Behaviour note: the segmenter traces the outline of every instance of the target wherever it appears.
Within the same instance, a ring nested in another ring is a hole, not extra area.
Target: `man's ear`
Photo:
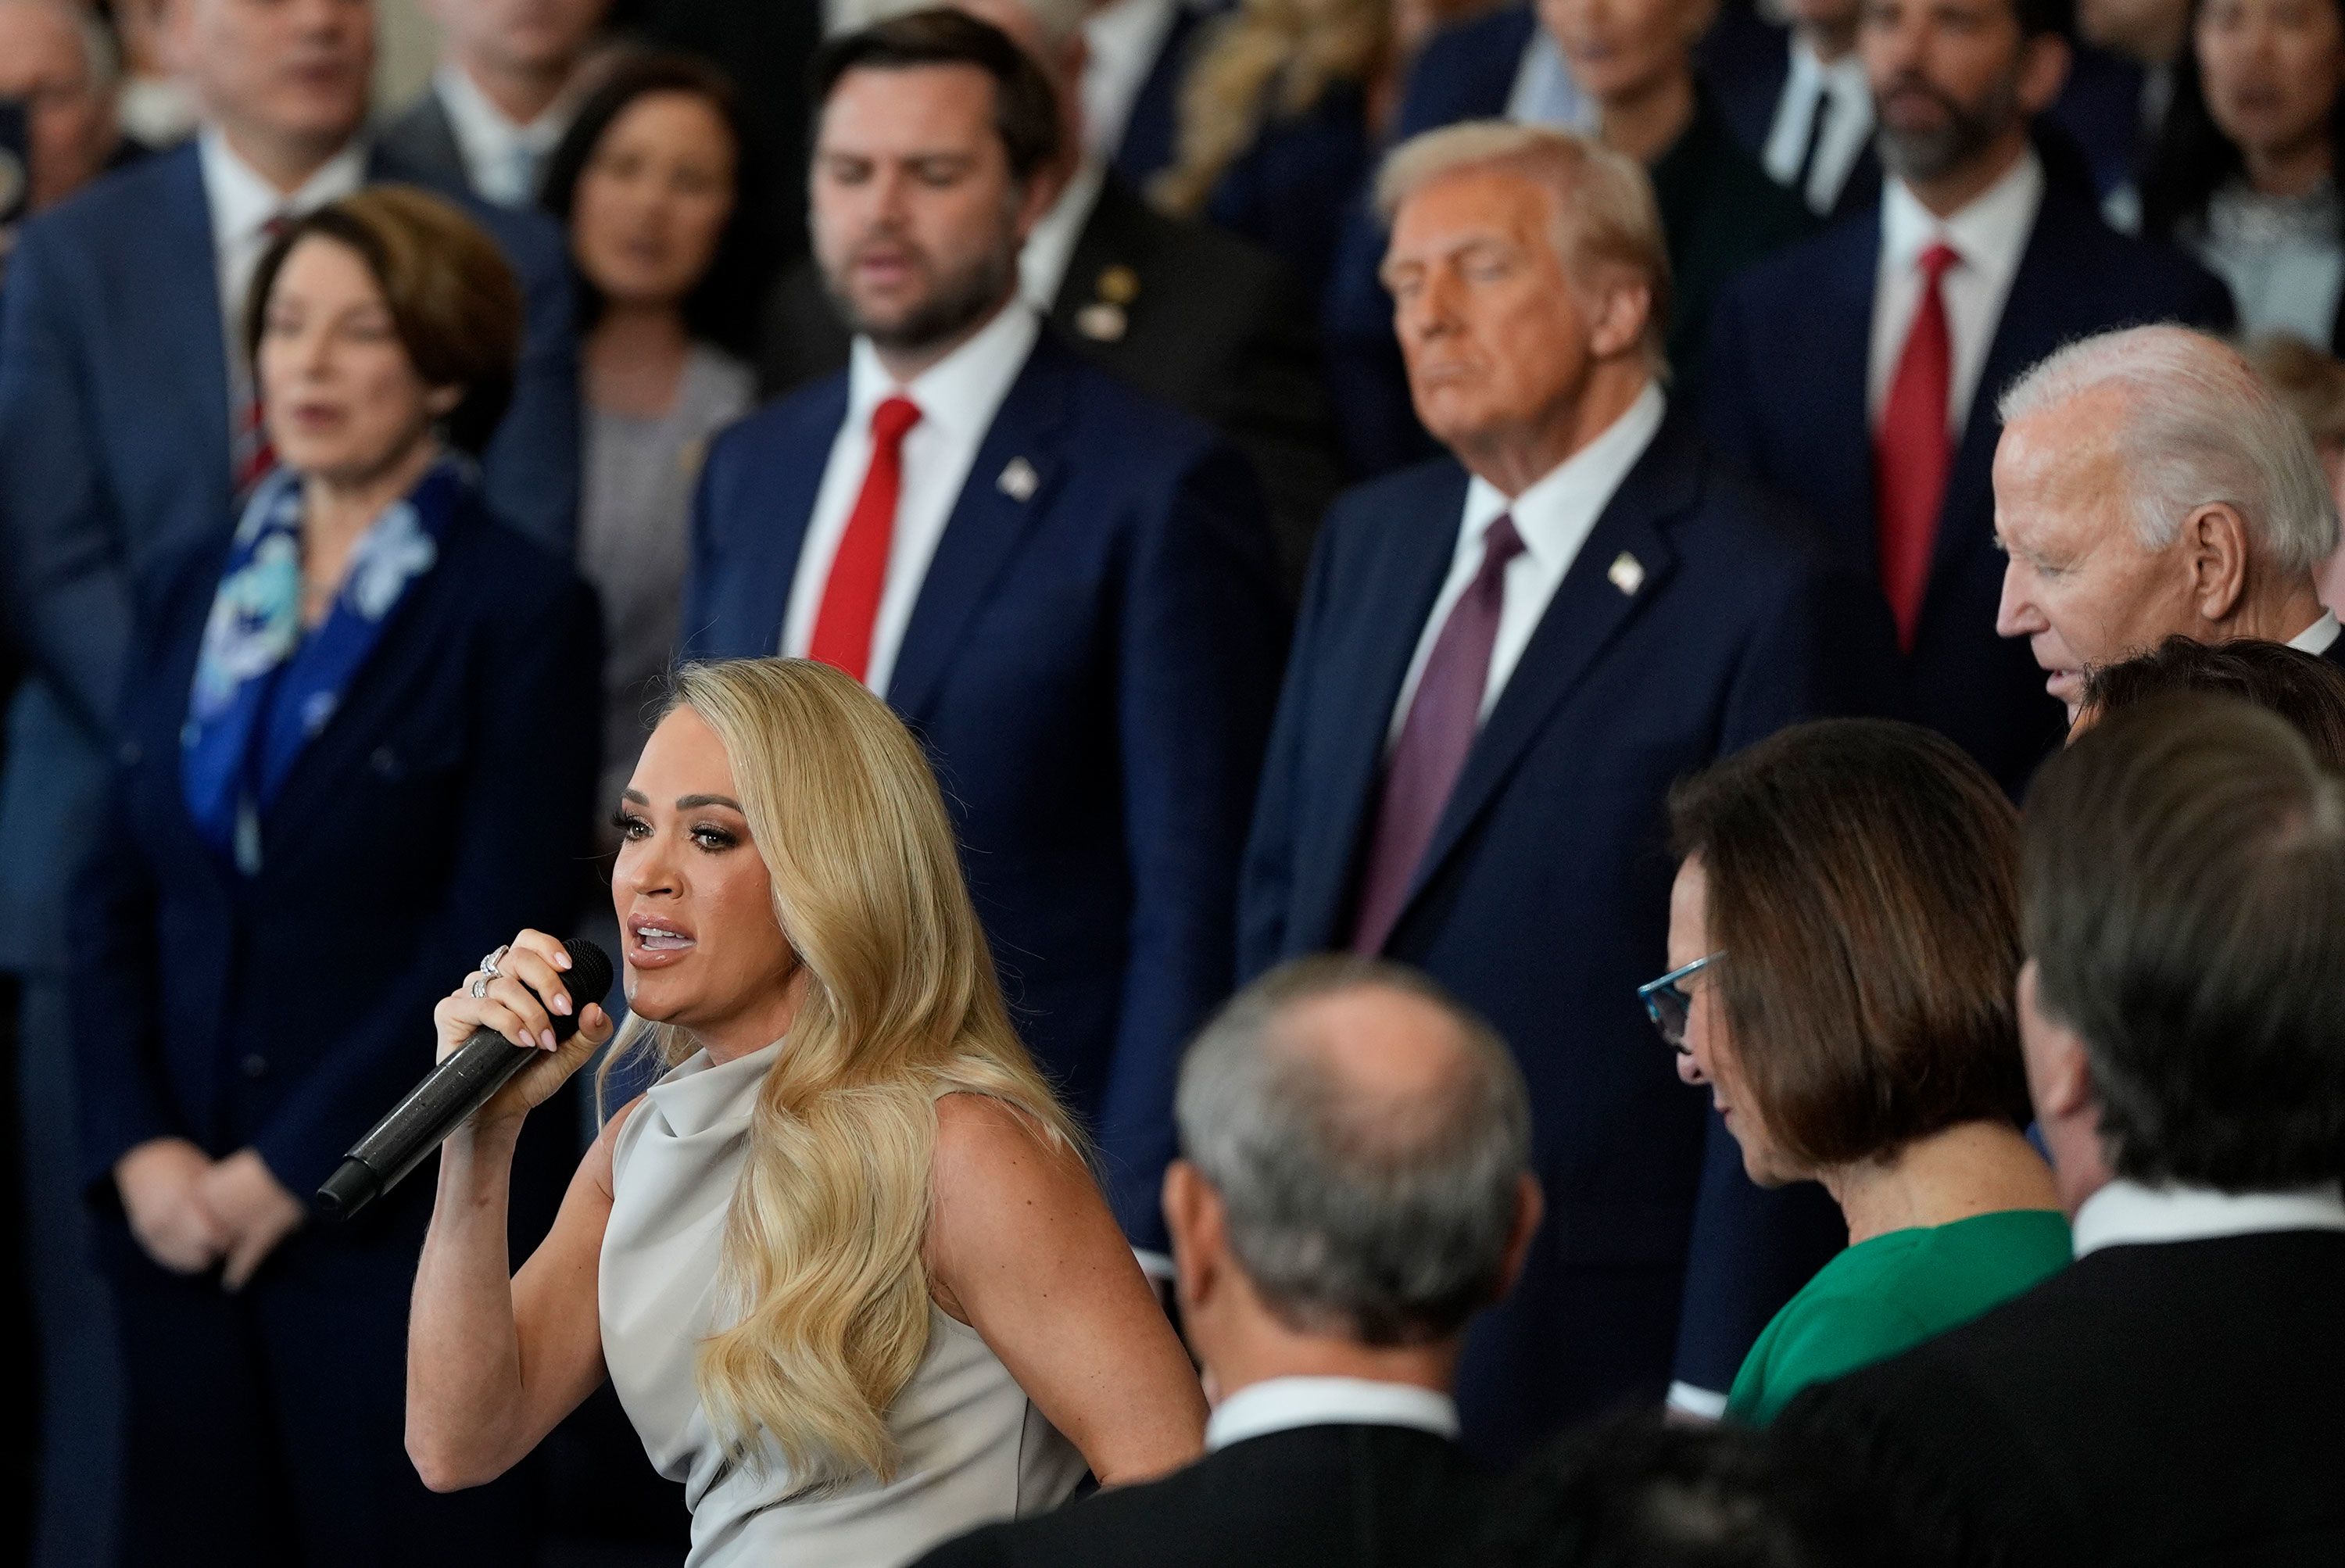
[[[2229,503],[2206,504],[2193,510],[2181,525],[2178,541],[2192,575],[2192,602],[2201,620],[2218,625],[2238,611],[2247,585],[2249,540],[2246,521]]]
[[[1609,361],[1638,351],[1651,314],[1653,300],[1651,286],[1641,280],[1632,280],[1624,274],[1607,279],[1597,293],[1597,307],[1590,334],[1590,352],[1598,361]]]
[[[2029,958],[2017,977],[2017,1000],[2025,1070],[2033,1104],[2040,1124],[2070,1119],[2091,1109],[2096,1100],[2088,1054],[2083,1038],[2073,1027],[2045,1011],[2040,993],[2040,972],[2035,959]]]
[[[2047,111],[2059,97],[2066,83],[2073,62],[2073,51],[2068,42],[2056,33],[2046,33],[2023,41],[2017,72],[2017,102],[2030,119]]]
[[[1529,1247],[1544,1217],[1544,1191],[1536,1176],[1526,1171],[1518,1179],[1514,1219],[1502,1258],[1495,1298],[1503,1299],[1516,1286],[1526,1264]]]
[[[1218,1284],[1225,1246],[1225,1210],[1220,1196],[1192,1163],[1177,1158],[1167,1166],[1162,1187],[1162,1206],[1167,1225],[1175,1267],[1177,1296],[1185,1315],[1193,1316]]]

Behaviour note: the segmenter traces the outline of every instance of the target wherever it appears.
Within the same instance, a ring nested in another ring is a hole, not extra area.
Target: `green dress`
[[[2067,1220],[2056,1210],[1995,1211],[1942,1226],[1895,1230],[1850,1247],[1826,1265],[1770,1322],[1742,1364],[1729,1396],[1727,1416],[1751,1423],[1769,1422],[1800,1390],[1886,1359],[1964,1323],[2032,1288],[2070,1262],[2071,1246]]]

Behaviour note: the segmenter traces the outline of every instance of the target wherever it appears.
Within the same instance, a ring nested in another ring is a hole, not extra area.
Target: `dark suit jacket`
[[[1172,1151],[1170,1097],[1179,1053],[1190,1032],[1229,991],[1235,873],[1286,630],[1258,490],[1241,458],[1207,430],[1088,363],[1046,332],[994,420],[921,588],[886,696],[929,748],[963,843],[969,883],[1026,1040],[1099,1136],[1118,1214],[1136,1242],[1162,1242],[1156,1186]],[[702,473],[684,625],[690,655],[732,658],[776,651],[809,514],[847,401],[843,375],[760,410],[716,439]],[[1027,463],[1038,483],[1022,500],[999,482],[1014,460]]]
[[[14,563],[15,615],[33,671],[9,715],[17,762],[0,787],[0,839],[22,850],[0,860],[0,904],[21,909],[43,906],[70,880],[70,855],[87,840],[111,747],[104,737],[126,669],[137,581],[161,558],[227,538],[233,523],[229,383],[208,209],[192,143],[115,174],[25,227],[0,308],[0,535]],[[567,553],[578,499],[578,402],[568,269],[560,232],[541,214],[502,211],[446,189],[497,239],[523,281],[529,324],[513,402],[485,457],[486,502],[500,516]],[[0,964],[61,964],[57,921],[0,921]],[[379,148],[370,168],[377,180],[409,179],[413,174]]]
[[[1776,1430],[1830,1456],[1971,1564],[2212,1564],[2306,1568],[2345,1561],[2345,1339],[2338,1333],[2340,1300],[2345,1300],[2345,1233],[2299,1231],[2164,1244],[2113,1247],[2088,1255],[2031,1292],[1909,1353],[1803,1394],[1777,1419]]]
[[[375,143],[382,152],[441,189],[472,189],[470,172],[464,161],[450,119],[435,87],[428,87],[410,107],[380,128]]]
[[[1722,1390],[1763,1323],[1839,1245],[1839,1223],[1812,1190],[1762,1193],[1744,1178],[1738,1149],[1700,1095],[1685,1088],[1636,1000],[1635,987],[1662,972],[1670,881],[1663,799],[1678,778],[1796,720],[1877,708],[1890,632],[1875,590],[1842,569],[1779,504],[1730,476],[1673,413],[1595,524],[1480,732],[1385,951],[1426,970],[1495,1024],[1524,1066],[1548,1211],[1519,1288],[1471,1330],[1460,1390],[1469,1441],[1505,1454],[1631,1397],[1659,1400],[1671,1377]],[[1353,491],[1338,501],[1315,555],[1246,856],[1240,918],[1243,974],[1348,942],[1363,840],[1372,820],[1389,720],[1405,671],[1452,558],[1468,478],[1446,460]],[[1624,555],[1643,575],[1625,593],[1611,578]]]
[[[1376,148],[1368,123],[1365,91],[1355,83],[1330,83],[1315,105],[1294,116],[1270,112],[1254,141],[1225,168],[1209,196],[1204,213],[1214,224],[1253,241],[1281,259],[1311,301],[1324,297],[1345,222],[1355,203],[1363,200]]]
[[[2066,341],[2121,325],[2170,319],[2220,330],[2233,320],[2224,286],[2177,252],[2117,237],[2085,201],[2050,187],[2005,303],[1952,468],[1914,649],[1904,661],[1911,716],[1959,741],[2015,794],[2065,728],[2064,711],[2049,696],[2025,641],[2005,641],[1995,631],[2004,568],[1993,537],[1992,459],[1999,433],[1994,402],[2020,373]],[[1722,453],[1767,484],[1802,503],[1836,538],[1846,559],[1877,581],[1876,520],[1867,382],[1881,220],[1868,213],[1762,262],[1729,284],[1720,298],[1710,335],[1706,407],[1710,432]]]
[[[1178,145],[1181,92],[1204,25],[1228,7],[1229,0],[1175,0],[1173,22],[1132,106],[1112,164],[1118,175],[1135,189],[1145,190],[1155,175],[1173,162]]]
[[[1112,1563],[1121,1568],[1192,1568],[1217,1563],[1281,1568],[1419,1568],[1442,1559],[1474,1516],[1483,1478],[1457,1444],[1418,1430],[1372,1425],[1322,1425],[1269,1433],[1233,1444],[1159,1481],[1101,1492],[1048,1514],[986,1527],[919,1558],[919,1568],[1039,1568]]]
[[[74,904],[73,969],[84,1179],[102,1188],[121,1155],[155,1136],[186,1136],[216,1156],[252,1145],[284,1186],[305,1196],[428,1066],[431,1008],[491,948],[525,925],[562,932],[574,912],[590,830],[599,728],[599,642],[594,599],[566,563],[492,521],[475,504],[452,523],[436,565],[411,585],[373,652],[262,820],[263,865],[244,879],[196,831],[180,794],[179,740],[198,649],[228,550],[224,539],[186,552],[143,610],[123,712],[112,817]]]
[[[1749,264],[1812,233],[1816,224],[1801,199],[1773,183],[1751,156],[1736,144],[1724,119],[1705,94],[1698,98],[1695,118],[1649,169],[1670,257],[1670,293],[1667,352],[1673,373],[1672,391],[1690,407],[1698,398],[1711,300],[1729,277]]]
[[[1790,72],[1791,31],[1759,16],[1750,4],[1735,4],[1724,8],[1701,46],[1702,74],[1706,86],[1737,141],[1754,159],[1762,158]],[[1836,220],[1867,209],[1878,200],[1882,176],[1878,158],[1869,140],[1855,160],[1827,218]]]
[[[1079,236],[1051,316],[1065,341],[1143,392],[1215,425],[1249,457],[1269,494],[1276,540],[1287,581],[1297,583],[1321,514],[1341,481],[1310,316],[1274,258],[1204,223],[1165,217],[1112,175]],[[809,260],[783,277],[769,302],[760,376],[768,395],[793,391],[847,364],[851,337],[825,296],[818,272]]]

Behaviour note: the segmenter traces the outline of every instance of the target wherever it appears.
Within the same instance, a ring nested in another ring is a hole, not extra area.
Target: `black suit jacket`
[[[1264,484],[1289,593],[1298,585],[1320,517],[1341,479],[1311,314],[1274,258],[1204,223],[1165,217],[1111,174],[1077,241],[1051,316],[1064,341],[1142,391],[1216,426],[1245,453]],[[809,260],[786,273],[769,299],[760,367],[764,393],[773,397],[844,368],[852,340],[825,295],[818,271]]]
[[[477,195],[446,110],[435,87],[428,87],[411,105],[382,127],[375,138],[378,148],[395,158],[402,168],[412,169],[443,188],[472,190]]]
[[[1701,76],[1737,142],[1755,159],[1762,158],[1790,73],[1792,35],[1788,28],[1760,16],[1751,4],[1736,4],[1725,8],[1700,46]],[[1836,220],[1869,208],[1879,199],[1882,175],[1877,155],[1869,137],[1848,172],[1827,218]]]
[[[1048,1565],[1115,1564],[1117,1568],[1191,1568],[1221,1563],[1284,1568],[1414,1568],[1441,1559],[1471,1518],[1483,1481],[1459,1445],[1416,1429],[1367,1425],[1321,1425],[1270,1433],[1231,1445],[1159,1481],[1101,1492],[1051,1513],[987,1527],[929,1553],[917,1568],[1044,1568]]]
[[[1803,1394],[1778,1418],[1777,1430],[1836,1457],[1967,1563],[2084,1568],[2088,1564],[2331,1565],[2345,1562],[2345,1233],[2299,1231],[2165,1244],[2113,1247],[2089,1254],[2033,1291],[1909,1353]]]
[[[2000,433],[1995,402],[2017,376],[2066,341],[2119,326],[2165,320],[2225,331],[2234,316],[2224,285],[2175,250],[2119,237],[2047,170],[2047,189],[1998,322],[1951,468],[1914,647],[1903,663],[1911,717],[1956,739],[2015,795],[2066,726],[2024,640],[2004,640],[1995,631],[2004,566],[1993,536],[1992,461]],[[1721,291],[1709,335],[1703,399],[1711,436],[1723,453],[1765,484],[1799,502],[1839,540],[1847,559],[1877,582],[1876,506],[1867,381],[1882,220],[1869,212],[1756,264]]]

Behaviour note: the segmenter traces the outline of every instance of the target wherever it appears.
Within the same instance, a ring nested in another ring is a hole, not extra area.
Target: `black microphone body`
[[[316,1206],[329,1217],[347,1221],[397,1185],[524,1067],[546,1053],[515,1045],[494,1030],[483,1027],[439,1064],[404,1098],[349,1150],[340,1165],[316,1191]],[[574,938],[564,944],[573,962],[563,982],[574,1006],[569,1015],[548,1013],[557,1040],[566,1042],[578,1027],[578,1015],[588,1003],[600,1003],[609,992],[613,972],[610,959],[595,942]]]

